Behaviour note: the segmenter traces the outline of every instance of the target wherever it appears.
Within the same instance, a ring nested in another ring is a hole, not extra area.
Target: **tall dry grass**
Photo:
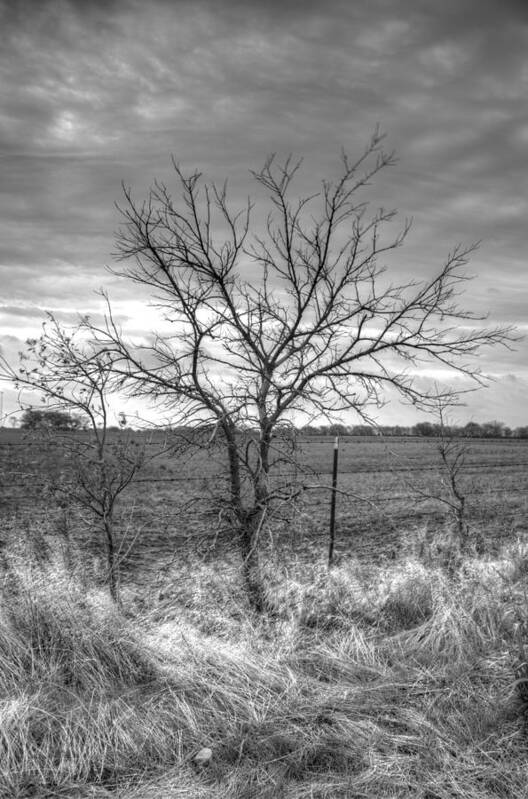
[[[205,798],[262,799],[276,797],[402,797],[484,799],[526,796],[526,744],[523,710],[514,682],[520,631],[528,618],[522,551],[511,549],[495,560],[466,560],[454,578],[412,559],[382,567],[367,567],[351,560],[327,574],[323,564],[294,564],[269,574],[268,619],[250,617],[234,569],[201,567],[187,584],[175,574],[171,596],[134,617],[132,597],[124,596],[125,615],[118,613],[101,591],[87,591],[55,561],[23,568],[11,562],[4,577],[0,603],[0,795],[5,797],[114,796],[124,799]],[[194,765],[193,756],[203,745],[212,748],[212,763],[204,769]]]

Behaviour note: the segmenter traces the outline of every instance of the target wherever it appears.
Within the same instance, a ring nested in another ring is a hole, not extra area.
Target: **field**
[[[340,444],[337,508],[337,553],[377,559],[392,558],[410,543],[410,539],[434,534],[445,525],[447,506],[437,499],[447,494],[441,482],[445,479],[434,439],[407,438],[345,437]],[[122,564],[123,576],[133,567],[154,571],[178,549],[206,549],[223,532],[219,511],[227,489],[225,465],[221,449],[212,448],[190,452],[170,452],[149,463],[125,495],[122,505],[122,553],[129,551]],[[467,519],[492,550],[526,531],[526,507],[528,491],[528,439],[477,439],[466,441],[467,451],[460,482],[467,499]],[[0,432],[0,513],[7,519],[17,518],[25,527],[37,524],[41,532],[51,523],[51,534],[55,534],[57,510],[50,499],[49,485],[59,456],[52,442],[23,436],[19,431]],[[300,556],[306,550],[310,557],[327,547],[333,438],[310,438],[297,443],[297,457],[300,467],[294,475],[290,463],[280,467],[276,482],[293,482],[307,487],[300,496],[293,515],[290,508],[279,509],[274,531],[276,545],[292,543]],[[148,441],[147,452],[160,449],[160,438]],[[86,528],[79,519],[81,538],[86,540]]]
[[[423,799],[525,797],[527,780],[524,689],[528,673],[528,540],[526,536],[528,442],[517,440],[470,440],[460,481],[465,496],[472,547],[454,566],[445,559],[452,522],[446,503],[445,477],[434,441],[414,438],[346,438],[341,441],[337,507],[336,565],[329,573],[326,566],[332,450],[331,439],[306,439],[296,444],[300,469],[284,463],[274,479],[301,487],[297,502],[278,507],[263,542],[263,568],[270,612],[262,619],[250,613],[240,577],[240,559],[222,512],[226,470],[219,449],[169,452],[151,461],[123,498],[119,513],[121,612],[109,601],[94,523],[82,509],[57,502],[54,487],[61,462],[55,441],[23,437],[19,431],[0,431],[0,551],[3,575],[0,611],[0,797],[119,797],[123,799],[243,798],[419,797]],[[194,758],[205,746],[211,759],[202,766]]]

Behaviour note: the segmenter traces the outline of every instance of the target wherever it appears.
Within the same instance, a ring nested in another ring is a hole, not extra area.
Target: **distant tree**
[[[319,436],[326,436],[330,435],[330,425],[320,425],[316,427]]]
[[[429,422],[426,421],[417,423],[414,427],[415,435],[427,437],[434,437],[437,433],[437,426]]]
[[[482,437],[483,433],[481,425],[475,422],[471,421],[466,424],[463,429],[464,435],[468,437]]]
[[[393,155],[383,151],[382,138],[377,132],[356,162],[343,153],[340,172],[335,182],[323,181],[318,192],[300,199],[290,196],[302,162],[269,160],[252,176],[268,196],[271,210],[264,228],[257,219],[251,239],[252,202],[240,210],[231,210],[226,187],[204,184],[199,173],[187,175],[174,163],[181,200],[174,199],[165,183],[155,183],[145,201],[136,202],[128,188],[124,189],[123,224],[117,239],[118,256],[125,265],[114,272],[152,292],[153,303],[171,332],[141,341],[128,341],[114,320],[109,302],[107,324],[92,331],[110,357],[115,388],[154,401],[174,418],[174,423],[212,422],[220,434],[228,466],[230,489],[228,504],[241,547],[246,582],[251,603],[259,611],[265,603],[259,565],[260,537],[276,503],[292,499],[291,486],[271,481],[273,464],[285,456],[272,437],[276,427],[300,414],[337,421],[344,412],[354,411],[366,422],[370,422],[370,408],[382,405],[388,388],[420,407],[429,406],[437,393],[412,378],[421,363],[436,364],[481,383],[478,370],[467,364],[483,345],[510,343],[513,331],[505,327],[482,328],[478,317],[456,304],[461,287],[468,279],[463,269],[473,248],[455,248],[435,277],[418,284],[387,281],[381,261],[404,242],[409,226],[392,234],[395,212],[380,209],[370,212],[363,191],[380,171],[394,163]],[[258,429],[258,437],[241,435],[241,429]]]
[[[514,431],[514,436],[518,438],[524,439],[528,438],[528,426],[520,426],[522,427],[517,427]]]
[[[393,425],[391,429],[391,435],[400,437],[405,436],[409,434],[409,429],[406,427],[399,425]]]
[[[481,425],[482,431],[482,436],[489,438],[499,438],[504,436],[504,432],[505,426],[502,422],[495,420],[486,422]]]
[[[371,425],[354,425],[351,429],[351,435],[362,436],[376,436],[376,429]]]
[[[82,419],[77,415],[57,410],[49,410],[33,408],[27,408],[22,415],[20,426],[23,430],[72,431],[82,429],[84,425]]]
[[[335,436],[344,436],[349,434],[349,427],[340,423],[336,423],[329,426],[328,431],[330,435]]]
[[[299,433],[306,436],[316,436],[320,434],[320,429],[315,426],[307,425],[299,428]]]

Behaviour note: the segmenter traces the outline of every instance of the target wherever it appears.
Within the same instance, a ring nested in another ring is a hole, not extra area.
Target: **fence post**
[[[333,560],[335,536],[335,517],[336,495],[338,468],[339,436],[335,437],[333,452],[333,467],[332,482],[331,501],[330,524],[330,534],[328,560],[328,567],[332,567]]]

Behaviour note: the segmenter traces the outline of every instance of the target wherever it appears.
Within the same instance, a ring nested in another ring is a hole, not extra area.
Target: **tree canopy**
[[[28,408],[24,412],[21,419],[20,427],[25,430],[69,431],[73,431],[81,429],[84,425],[79,417],[64,411],[49,409]]]

